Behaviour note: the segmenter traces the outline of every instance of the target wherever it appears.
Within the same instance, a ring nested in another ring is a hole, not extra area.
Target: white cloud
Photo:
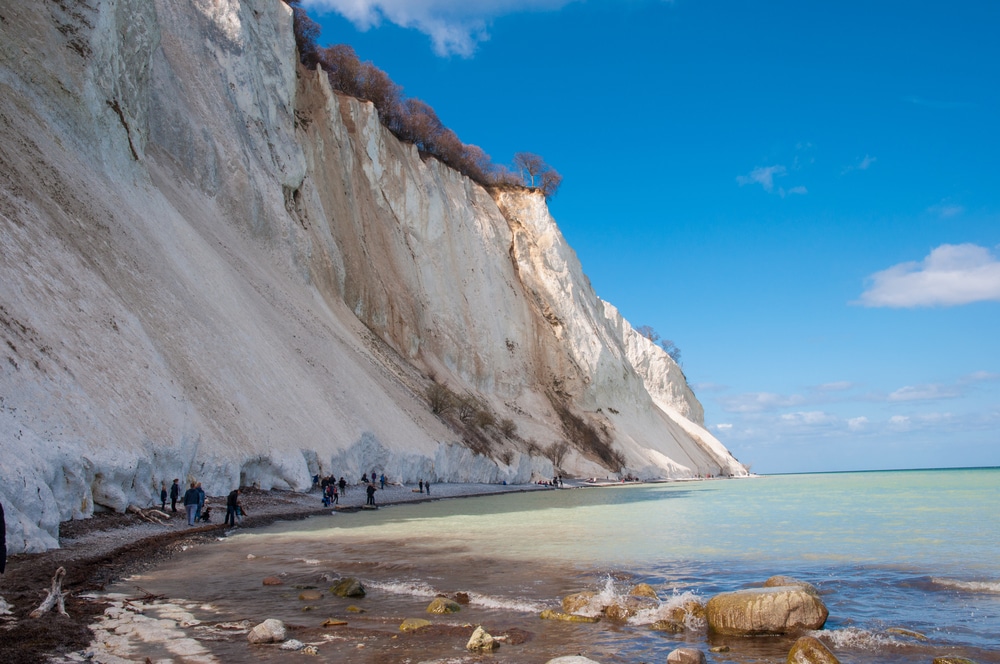
[[[767,193],[774,193],[783,198],[787,195],[803,195],[808,193],[807,187],[799,185],[788,189],[775,186],[775,179],[783,176],[787,174],[787,168],[783,165],[778,164],[771,166],[754,168],[749,174],[737,176],[736,181],[740,186],[760,184]]]
[[[867,154],[858,163],[850,165],[843,169],[842,174],[845,174],[855,170],[868,170],[878,159]]]
[[[951,306],[983,301],[1000,301],[1000,263],[988,248],[968,243],[957,245],[944,244],[936,248],[921,262],[908,262],[899,264],[871,275],[868,280],[870,284],[856,303],[869,307],[890,307]]]
[[[897,415],[891,417],[889,420],[889,427],[896,430],[908,430],[910,427],[910,418],[906,416]]]
[[[835,381],[819,385],[816,389],[823,392],[844,391],[849,390],[855,387],[854,383],[847,381]]]
[[[796,412],[783,414],[779,417],[783,422],[791,424],[814,426],[831,424],[837,421],[836,417],[821,411],[809,411],[807,412]]]
[[[360,31],[378,27],[384,20],[406,28],[416,29],[430,36],[436,53],[442,56],[452,55],[471,56],[479,43],[489,38],[486,28],[490,20],[503,15],[519,12],[557,10],[574,0],[440,0],[303,0],[303,6],[311,10],[336,12],[351,21]]]
[[[787,396],[771,393],[762,392],[758,393],[746,393],[730,397],[720,398],[719,401],[725,411],[743,413],[754,413],[773,410],[795,406],[800,404],[804,401],[803,397],[796,395]]]
[[[786,174],[787,170],[783,165],[776,165],[765,167],[758,167],[754,169],[747,175],[737,176],[736,180],[741,187],[750,184],[760,184],[766,192],[770,193],[774,192],[774,178],[777,176],[782,176]]]
[[[943,202],[939,204],[929,207],[927,211],[943,219],[946,219],[958,216],[965,212],[965,207],[961,205],[952,203]]]
[[[722,431],[730,431],[734,426],[730,423],[721,423],[714,426],[715,429]]]
[[[867,417],[863,416],[858,416],[860,417],[851,418],[847,420],[848,429],[852,431],[858,431],[864,429],[868,425],[869,421]]]
[[[956,389],[938,384],[926,384],[917,386],[905,386],[896,390],[888,395],[888,401],[902,401],[933,400],[947,398],[954,398],[960,396],[959,392]]]

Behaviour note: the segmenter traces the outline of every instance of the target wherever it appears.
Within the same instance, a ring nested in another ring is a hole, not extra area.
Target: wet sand
[[[90,626],[106,608],[106,603],[93,601],[81,596],[104,590],[109,584],[148,568],[178,551],[224,537],[225,495],[207,499],[213,518],[211,523],[189,527],[182,506],[174,514],[167,505],[168,519],[162,524],[148,522],[134,514],[100,513],[88,519],[62,523],[60,531],[62,548],[42,553],[11,556],[8,560],[6,572],[0,579],[0,596],[12,605],[12,615],[0,617],[0,662],[11,664],[43,662],[51,655],[60,655],[86,649],[94,637]],[[236,530],[266,526],[278,521],[300,519],[329,513],[331,509],[322,505],[318,489],[308,493],[244,489],[241,500],[248,515]],[[535,485],[432,484],[430,495],[418,492],[415,486],[387,486],[375,494],[377,505],[551,489]],[[66,600],[67,617],[51,612],[34,619],[27,616],[42,602],[56,569],[61,566],[67,570],[62,590],[70,592]],[[357,510],[366,502],[365,488],[360,485],[352,485],[334,509]]]

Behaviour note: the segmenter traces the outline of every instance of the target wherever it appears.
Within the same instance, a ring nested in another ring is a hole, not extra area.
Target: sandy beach
[[[189,528],[182,506],[173,514],[167,504],[168,519],[162,524],[147,521],[139,514],[99,513],[86,520],[63,522],[60,529],[61,548],[42,553],[12,556],[8,559],[6,572],[0,579],[0,595],[11,607],[11,615],[0,616],[0,661],[11,664],[47,661],[47,656],[66,654],[86,649],[94,636],[89,627],[106,608],[106,603],[93,601],[83,596],[104,590],[109,584],[154,565],[178,551],[216,540],[232,530],[222,524],[225,514],[226,496],[209,496],[205,504],[211,508],[212,522]],[[331,508],[323,507],[318,489],[305,493],[278,490],[261,491],[250,488],[243,490],[241,500],[247,515],[236,531],[262,527],[278,521],[300,519],[331,513]],[[414,485],[388,485],[376,493],[377,506],[473,496],[552,489],[541,485],[502,485],[443,483],[432,485],[430,494],[420,492]],[[60,567],[67,569],[62,589],[69,592],[66,601],[67,617],[52,611],[38,618],[27,617],[44,599],[55,570]],[[334,508],[343,511],[358,511],[367,500],[364,485],[351,485]]]

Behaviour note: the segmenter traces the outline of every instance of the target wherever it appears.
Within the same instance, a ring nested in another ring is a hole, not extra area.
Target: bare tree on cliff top
[[[526,152],[519,152],[514,155],[513,165],[520,173],[524,185],[535,189],[535,181],[537,177],[540,189],[547,198],[551,198],[556,192],[561,184],[562,176],[550,166],[537,154]]]

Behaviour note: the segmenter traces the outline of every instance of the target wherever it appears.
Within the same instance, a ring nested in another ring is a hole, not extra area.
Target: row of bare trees
[[[320,66],[327,75],[332,88],[345,94],[372,102],[377,112],[381,123],[402,140],[414,144],[422,154],[432,156],[485,187],[522,186],[539,189],[548,199],[555,194],[563,178],[538,155],[525,152],[517,153],[514,158],[514,169],[493,163],[491,157],[476,145],[464,144],[452,130],[445,127],[431,106],[418,99],[404,97],[401,88],[383,71],[370,62],[361,62],[351,45],[343,44],[319,47],[320,28],[299,5],[301,0],[285,0],[292,8],[294,16],[294,32],[301,62],[310,69]]]

